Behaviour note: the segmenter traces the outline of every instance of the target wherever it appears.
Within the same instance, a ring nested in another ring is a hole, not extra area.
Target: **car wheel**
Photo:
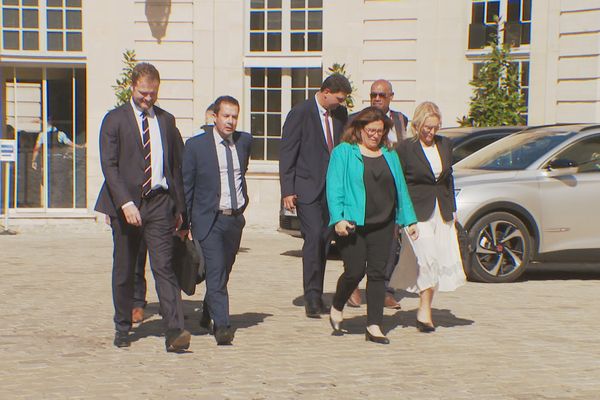
[[[473,225],[469,231],[470,245],[472,250],[471,255],[469,275],[471,279],[483,282],[494,283],[511,282],[516,280],[524,271],[530,259],[532,239],[526,227],[520,219],[509,213],[503,212],[495,212],[482,217]]]

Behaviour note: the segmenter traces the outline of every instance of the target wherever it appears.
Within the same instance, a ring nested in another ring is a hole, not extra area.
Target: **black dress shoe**
[[[130,346],[129,333],[127,332],[121,332],[117,331],[115,334],[114,342],[113,342],[115,346],[121,348]]]
[[[191,336],[190,331],[184,330],[172,330],[167,332],[166,337],[165,343],[167,352],[182,352],[188,349],[190,344]]]
[[[307,301],[305,304],[305,312],[307,317],[312,318],[321,318],[321,304],[318,303],[313,301],[314,302]]]
[[[231,345],[234,338],[235,329],[234,329],[230,326],[226,326],[228,327],[219,327],[215,328],[215,332],[214,334],[216,341],[218,345]]]
[[[322,300],[319,305],[319,310],[321,314],[329,314],[330,312],[330,307],[326,306],[324,302]]]
[[[211,318],[203,314],[203,315],[199,322],[199,326],[208,331],[209,334],[214,334],[214,328],[213,323]]]
[[[388,338],[384,336],[375,336],[371,334],[367,329],[365,332],[365,340],[380,344],[389,344],[390,342]]]
[[[432,325],[427,324],[422,322],[417,319],[416,322],[416,327],[419,332],[426,333],[434,332],[435,331],[435,327]]]

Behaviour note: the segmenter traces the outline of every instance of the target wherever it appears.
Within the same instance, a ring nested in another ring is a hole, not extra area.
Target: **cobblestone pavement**
[[[112,245],[110,233],[102,225],[88,224],[75,226],[29,227],[16,236],[0,236],[0,298],[0,399],[113,399],[357,399],[368,398],[405,399],[600,399],[600,373],[599,308],[600,266],[580,267],[567,273],[569,266],[556,270],[539,268],[527,274],[522,282],[501,285],[469,284],[455,292],[439,294],[434,300],[434,318],[439,328],[434,334],[419,334],[415,328],[416,297],[404,297],[401,311],[385,311],[385,327],[392,344],[385,346],[364,342],[365,308],[347,309],[345,327],[351,332],[341,337],[332,336],[327,319],[305,319],[301,299],[301,241],[275,232],[267,233],[251,226],[244,233],[242,247],[229,284],[233,324],[238,328],[233,346],[218,347],[212,337],[204,333],[198,325],[203,288],[194,297],[184,297],[188,328],[193,334],[190,352],[183,354],[166,354],[154,289],[149,289],[149,319],[135,330],[136,340],[128,350],[113,347],[112,305],[110,279]],[[325,277],[328,302],[342,268],[340,260],[331,260]]]

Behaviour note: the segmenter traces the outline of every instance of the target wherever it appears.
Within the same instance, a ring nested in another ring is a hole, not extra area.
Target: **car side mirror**
[[[570,175],[576,174],[578,171],[578,167],[577,162],[567,159],[555,159],[550,162],[547,166],[548,176],[553,177],[561,176]]]

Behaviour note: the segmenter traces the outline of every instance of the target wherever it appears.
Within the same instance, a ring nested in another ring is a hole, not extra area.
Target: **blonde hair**
[[[434,102],[426,101],[419,104],[416,108],[414,112],[413,117],[410,124],[409,132],[409,136],[413,138],[418,138],[421,130],[424,124],[426,119],[430,117],[437,117],[441,125],[442,120],[442,116],[439,108]]]

